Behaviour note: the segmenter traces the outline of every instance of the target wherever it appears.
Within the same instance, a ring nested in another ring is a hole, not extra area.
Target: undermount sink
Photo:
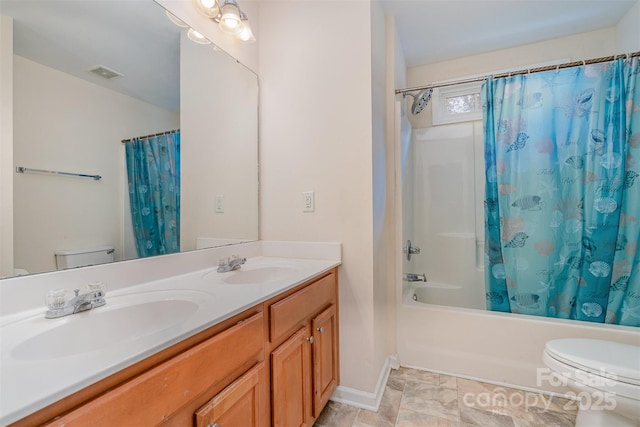
[[[284,266],[262,266],[249,269],[243,269],[237,270],[228,276],[223,278],[223,282],[229,284],[259,284],[282,280],[283,280],[296,273],[297,269],[292,267]]]
[[[12,357],[19,360],[40,360],[67,357],[97,350],[116,344],[134,340],[157,333],[183,323],[198,311],[201,301],[210,295],[202,292],[192,291],[157,291],[152,292],[106,298],[107,302],[105,306],[57,319],[36,319],[24,321],[38,322],[46,327],[50,323],[57,323],[53,327],[37,334],[26,337],[11,349]]]

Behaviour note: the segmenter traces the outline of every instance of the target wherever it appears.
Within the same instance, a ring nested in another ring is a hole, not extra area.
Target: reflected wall
[[[182,218],[183,229],[182,250],[258,239],[258,75],[213,44],[199,46],[187,40],[184,29],[172,24],[162,7],[150,0],[90,3],[48,2],[20,2],[0,0],[2,19],[2,136],[0,230],[0,277],[11,277],[16,269],[32,273],[56,270],[54,253],[65,250],[82,250],[113,245],[116,261],[136,258],[129,208],[123,140],[182,128],[182,191],[186,200]],[[101,180],[45,174],[16,174],[15,167],[100,175]],[[108,82],[88,72],[99,63],[124,74]],[[76,28],[92,28],[85,38],[72,37]],[[216,210],[214,203],[216,194],[225,198],[224,208]],[[198,237],[207,237],[206,246],[198,246]],[[218,27],[205,21],[204,26]]]
[[[221,55],[226,59],[226,54],[212,45],[201,45],[193,43],[183,34],[181,40],[181,70],[180,75],[181,97],[181,160],[184,166],[181,178],[181,210],[183,218],[189,219],[181,222],[181,251],[212,246],[220,243],[256,240],[258,235],[258,179],[257,175],[258,155],[257,147],[258,133],[258,89],[255,76],[251,73],[238,73],[239,64],[220,60]]]

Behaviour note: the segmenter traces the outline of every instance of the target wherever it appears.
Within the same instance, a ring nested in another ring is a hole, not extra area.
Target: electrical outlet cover
[[[314,192],[312,191],[304,191],[303,194],[303,212],[314,212],[315,208]]]

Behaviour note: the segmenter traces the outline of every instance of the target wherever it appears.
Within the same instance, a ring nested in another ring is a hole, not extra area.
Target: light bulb
[[[244,42],[254,42],[255,38],[250,27],[248,20],[244,19],[242,21],[242,28],[238,35],[237,34],[238,38]]]
[[[196,43],[201,44],[210,44],[211,42],[203,35],[197,31],[190,28],[187,33],[188,38]]]
[[[220,10],[218,4],[216,0],[192,0],[194,7],[202,14],[210,18],[216,18],[219,14]]]
[[[219,25],[222,31],[233,34],[239,33],[242,29],[239,7],[231,0],[225,0],[220,12],[220,18]]]

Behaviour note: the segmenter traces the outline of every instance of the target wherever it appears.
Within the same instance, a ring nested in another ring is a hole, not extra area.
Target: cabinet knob
[[[307,340],[307,341],[312,344],[314,342],[314,338],[315,337],[311,336],[305,339]]]
[[[208,423],[206,427],[219,427],[218,423],[212,423],[214,424]]]
[[[317,327],[316,330],[321,333],[323,332],[323,327],[321,326],[319,327]]]

